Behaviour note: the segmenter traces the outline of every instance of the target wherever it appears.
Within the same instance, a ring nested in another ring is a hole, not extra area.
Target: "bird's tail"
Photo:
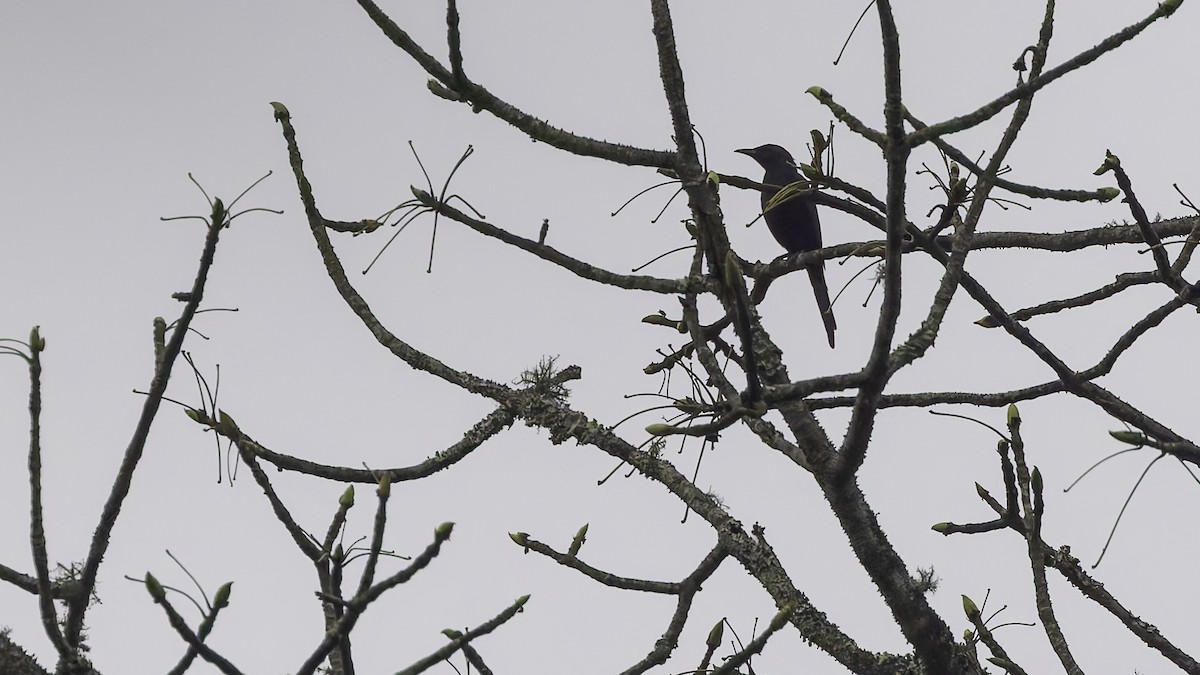
[[[818,307],[821,313],[827,335],[829,346],[834,349],[835,341],[836,320],[832,312],[828,289],[825,279],[823,262],[809,266],[807,269]]]

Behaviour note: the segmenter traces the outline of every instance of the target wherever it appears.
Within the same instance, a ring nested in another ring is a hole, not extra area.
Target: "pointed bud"
[[[1121,442],[1136,446],[1146,445],[1147,438],[1143,433],[1126,430],[1118,430],[1116,431],[1109,431],[1110,436]]]
[[[1108,202],[1120,195],[1120,190],[1112,187],[1105,187],[1098,190],[1102,202]]]
[[[939,522],[930,527],[934,531],[944,535],[949,533],[948,532],[951,527],[951,523],[945,522]]]
[[[462,637],[463,633],[455,629],[449,628],[441,630],[441,633],[448,638],[452,640],[456,640]]]
[[[589,527],[586,523],[576,533],[569,547],[567,555],[571,557],[576,556],[582,545],[586,540],[586,535]]]
[[[986,499],[990,497],[990,493],[980,484],[976,481],[975,486],[977,494],[982,498]]]
[[[227,436],[240,435],[240,430],[232,417],[222,410],[218,415],[218,425],[217,430]]]
[[[1103,163],[1094,171],[1094,175],[1098,176],[1118,168],[1120,168],[1120,161],[1118,157],[1114,155],[1108,150],[1106,150],[1106,157]]]
[[[215,227],[223,225],[228,225],[228,221],[226,208],[223,202],[219,197],[214,197],[210,217],[211,225]],[[192,299],[189,298],[188,303]]]
[[[978,617],[980,612],[977,606],[965,593],[962,597],[962,603],[964,611],[967,617],[972,620]]]
[[[518,608],[518,611],[523,611],[523,606],[527,603],[531,596],[527,594],[518,598],[515,603]]]
[[[707,637],[706,642],[707,647],[714,650],[720,646],[723,640],[723,633],[725,621],[721,619],[713,627],[710,631]]]
[[[662,423],[649,424],[645,429],[647,433],[653,436],[662,436],[671,435],[676,428],[673,425]]]
[[[444,522],[435,528],[435,535],[438,539],[447,540],[449,539],[455,524],[452,522]]]
[[[30,330],[29,345],[32,352],[36,353],[44,351],[45,347],[45,340],[40,335],[40,326],[35,326]]]
[[[1019,411],[1015,403],[1009,405],[1007,411],[1007,422],[1010,427],[1019,426],[1021,422]]]
[[[640,322],[650,324],[663,326],[671,328],[675,328],[679,322],[665,316],[665,314],[660,312],[655,314],[648,315],[642,318]]]
[[[206,414],[201,410],[193,408],[185,408],[185,413],[189,418],[198,423],[205,424],[209,421]]]
[[[144,579],[145,586],[156,603],[161,603],[165,598],[165,591],[160,583],[151,573],[147,572]]]
[[[217,610],[228,606],[231,593],[232,582],[228,582],[219,587],[214,597],[214,606]]]
[[[355,492],[354,485],[349,485],[339,498],[339,506],[349,509],[354,505],[355,499]]]
[[[391,476],[390,472],[384,471],[379,478],[377,489],[377,495],[384,500],[390,497]]]
[[[290,113],[283,103],[272,101],[270,104],[274,110],[274,119],[277,121],[283,121],[290,118]]]

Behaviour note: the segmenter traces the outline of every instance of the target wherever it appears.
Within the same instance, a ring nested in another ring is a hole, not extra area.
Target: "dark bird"
[[[775,239],[790,254],[814,250],[822,248],[822,236],[816,205],[809,195],[803,195],[792,197],[768,209],[768,203],[783,187],[803,179],[794,159],[788,151],[779,145],[767,144],[755,148],[735,150],[756,160],[766,171],[762,182],[767,186],[762,192],[761,199],[764,220]],[[807,270],[826,331],[830,347],[834,348],[836,324],[832,311],[824,273],[824,260],[808,265]]]

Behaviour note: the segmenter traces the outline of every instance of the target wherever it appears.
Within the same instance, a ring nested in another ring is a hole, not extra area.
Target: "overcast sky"
[[[659,189],[612,217],[624,200],[660,179],[653,172],[565,155],[469,108],[430,96],[423,73],[349,1],[3,3],[0,15],[0,199],[0,337],[23,338],[38,324],[45,339],[45,509],[52,562],[81,560],[152,374],[151,319],[180,311],[170,294],[190,287],[203,235],[199,221],[160,222],[160,217],[209,212],[187,173],[226,202],[268,171],[275,172],[240,203],[285,211],[240,217],[223,238],[204,305],[239,310],[199,315],[186,347],[209,378],[220,364],[222,405],[247,433],[274,450],[329,464],[388,467],[412,465],[457,441],[492,405],[410,369],[381,350],[333,291],[307,229],[270,100],[289,107],[319,205],[329,219],[376,218],[425,181],[406,144],[411,140],[437,183],[469,144],[476,149],[451,186],[495,224],[529,238],[549,219],[549,242],[568,254],[622,273],[688,241],[682,200],[652,224],[670,191]],[[522,530],[561,549],[583,522],[592,524],[582,559],[622,576],[679,581],[714,543],[712,530],[653,482],[623,476],[595,485],[616,463],[592,448],[551,445],[545,435],[516,426],[446,473],[394,488],[388,544],[397,554],[419,553],[440,521],[457,521],[454,537],[429,569],[370,609],[354,635],[360,673],[393,672],[445,643],[438,630],[480,624],[526,592],[533,596],[524,613],[476,646],[496,672],[617,672],[639,660],[666,628],[674,602],[605,588],[511,544],[505,532]],[[315,577],[244,470],[230,486],[214,442],[174,406],[164,406],[101,574],[100,601],[88,617],[95,665],[110,673],[163,673],[184,647],[140,585],[122,579],[152,571],[167,585],[192,588],[164,551],[173,552],[210,592],[232,579],[235,592],[209,643],[248,673],[291,673],[322,635]],[[409,226],[365,277],[360,274],[393,231],[334,241],[353,280],[395,334],[455,367],[506,383],[547,354],[584,369],[571,403],[607,425],[651,404],[627,395],[658,390],[642,370],[676,336],[638,321],[658,309],[677,314],[675,298],[598,287],[447,221],[439,227],[433,274],[426,274],[431,220]],[[868,15],[838,65],[831,64],[862,8],[858,3],[691,1],[672,7],[691,111],[714,170],[758,178],[758,166],[732,150],[776,141],[803,158],[809,128],[827,128],[831,115],[803,90],[817,84],[873,126],[882,127],[879,30]],[[1171,182],[1198,199],[1195,66],[1200,60],[1196,9],[1187,2],[1174,18],[1040,94],[1010,161],[1017,182],[1090,190],[1113,182],[1091,174],[1109,149],[1120,156],[1150,214],[1185,215]],[[646,2],[461,1],[466,73],[521,109],[581,134],[665,151],[672,146]],[[860,480],[890,537],[912,568],[934,566],[943,582],[932,602],[961,633],[960,594],[989,602],[1009,622],[1036,622],[1023,543],[1013,533],[944,538],[928,530],[934,522],[988,520],[973,483],[1001,491],[992,435],[977,425],[912,411],[884,412]],[[908,651],[812,482],[742,432],[732,430],[702,464],[698,486],[719,493],[742,523],[762,523],[797,585],[868,650]],[[1042,9],[1034,3],[928,1],[898,4],[906,105],[928,123],[973,110],[1014,84],[1013,60],[1035,39]],[[1181,515],[1196,510],[1200,489],[1175,461],[1163,461],[1149,474],[1097,576],[1182,648],[1200,652],[1195,625],[1197,536]],[[1090,404],[1064,398],[1021,405],[1030,455],[1047,476],[1046,540],[1093,562],[1136,475],[1154,455],[1144,451],[1108,463],[1068,495],[1060,491],[1099,458],[1121,448],[1106,433],[1119,426]],[[896,391],[1001,390],[1051,380],[1052,373],[1001,333],[972,325],[982,310],[960,293],[933,352],[895,382]],[[761,310],[796,379],[857,369],[869,351],[879,300],[865,274],[837,302],[838,350],[828,351],[802,274],[781,280]],[[1194,368],[1196,314],[1179,312],[1141,341],[1103,384],[1187,437],[1195,438]],[[973,253],[968,264],[1009,310],[1077,294],[1153,265],[1127,248],[1082,254]],[[0,562],[29,573],[26,372],[16,358],[0,362]],[[1030,321],[1030,329],[1078,368],[1090,366],[1130,324],[1169,297],[1156,286],[1065,316]],[[1148,674],[1174,671],[1061,582],[1051,586],[1085,671]],[[705,587],[670,673],[696,667],[709,626],[728,616],[744,641],[774,610],[767,595],[731,562]],[[1049,63],[1057,64],[1152,11],[1154,1],[1061,1]],[[1129,219],[1125,204],[1063,205],[1021,200],[1026,208],[992,209],[979,229],[1056,232]],[[734,247],[748,260],[769,260],[780,252],[763,226],[744,228],[757,214],[757,195],[725,187],[720,192]],[[324,532],[343,485],[272,472],[294,513],[311,532]],[[0,585],[0,625],[51,666],[33,596]],[[756,663],[760,672],[833,672],[834,662],[785,630]],[[437,3],[381,3],[430,53],[445,58],[444,6]],[[838,129],[838,174],[881,195],[884,173],[877,149]],[[902,337],[922,318],[939,269],[915,255],[907,264]],[[1033,673],[1054,663],[1038,628],[1012,626],[1000,632]],[[826,244],[872,239],[874,231],[843,214],[823,211]],[[926,177],[912,176],[909,216],[918,220],[939,200]],[[369,534],[372,490],[363,485],[346,541]],[[1002,122],[952,140],[971,156],[991,148]],[[683,277],[690,256],[676,253],[646,270],[659,277]],[[169,396],[198,405],[197,390],[180,362]],[[835,293],[864,264],[857,259],[827,269]],[[659,417],[645,414],[618,429],[634,444]],[[818,415],[837,441],[847,416],[834,410]],[[690,476],[695,444],[668,452]],[[1001,427],[1004,410],[959,410]]]

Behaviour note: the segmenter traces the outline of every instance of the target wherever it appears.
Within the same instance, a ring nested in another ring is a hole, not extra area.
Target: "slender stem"
[[[79,578],[80,594],[68,600],[65,637],[69,645],[78,647],[90,596],[95,588],[99,568],[109,545],[111,536],[125,499],[129,493],[134,473],[143,454],[150,430],[166,391],[174,364],[181,350],[192,320],[201,304],[221,232],[227,223],[223,214],[210,220],[195,279],[184,306],[156,369],[131,439],[126,449],[95,531]]]

